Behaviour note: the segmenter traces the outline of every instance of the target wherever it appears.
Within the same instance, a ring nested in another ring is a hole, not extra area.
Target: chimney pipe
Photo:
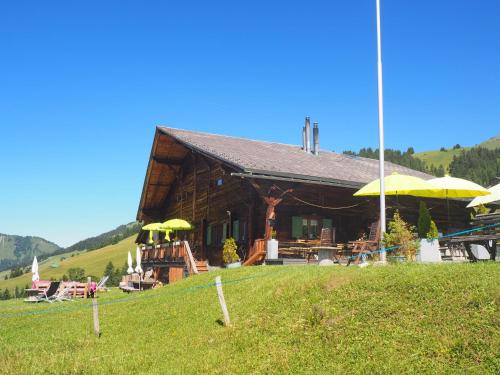
[[[305,147],[306,145],[305,150],[308,153],[312,152],[311,151],[311,134],[310,123],[310,119],[311,118],[307,117],[305,119]]]
[[[313,151],[314,155],[318,155],[319,153],[319,130],[318,123],[316,122],[314,122],[313,127]]]
[[[302,148],[305,152],[306,148],[306,133],[305,126],[303,126],[302,133]]]

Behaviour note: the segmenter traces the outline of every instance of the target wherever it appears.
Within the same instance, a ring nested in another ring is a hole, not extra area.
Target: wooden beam
[[[153,157],[153,160],[157,163],[165,165],[169,165],[169,166],[173,165],[180,166],[185,161],[182,159],[175,159],[167,158]]]

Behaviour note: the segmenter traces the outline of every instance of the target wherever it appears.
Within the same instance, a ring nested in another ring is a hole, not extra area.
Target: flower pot
[[[230,263],[225,265],[226,268],[237,268],[241,267],[241,261],[236,262]]]
[[[420,249],[417,255],[417,261],[422,262],[441,262],[441,254],[439,248],[439,243],[437,239],[432,240],[424,239],[420,239]]]

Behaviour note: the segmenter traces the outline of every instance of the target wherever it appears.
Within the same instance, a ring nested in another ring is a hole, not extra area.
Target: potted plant
[[[418,233],[420,240],[420,250],[417,256],[417,260],[421,262],[441,262],[441,254],[439,248],[438,236],[439,236],[436,224],[432,219],[428,209],[424,202],[420,202],[418,222],[417,224],[418,228]]]
[[[226,268],[236,268],[241,266],[240,258],[239,257],[236,251],[237,250],[237,246],[236,241],[232,237],[228,238],[224,241],[223,250],[223,261],[226,266]]]
[[[414,232],[415,228],[404,221],[401,217],[398,210],[396,210],[392,219],[389,223],[389,228],[388,232],[384,233],[384,237],[382,241],[386,248],[397,246],[399,247],[392,251],[397,255],[388,257],[388,259],[395,261],[411,261],[415,260],[415,257],[420,245],[419,241],[415,237]]]

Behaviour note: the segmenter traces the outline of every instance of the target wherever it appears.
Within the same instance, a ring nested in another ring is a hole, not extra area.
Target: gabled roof
[[[358,186],[369,182],[379,177],[379,164],[377,160],[346,155],[320,149],[319,155],[313,155],[302,150],[301,146],[254,140],[164,127],[159,127],[160,131],[173,137],[183,143],[239,168],[244,172],[261,174],[273,176],[287,176],[315,180],[330,180],[349,183]],[[385,165],[386,174],[396,172],[428,179],[434,177],[427,174],[388,162]]]
[[[137,219],[141,220],[141,211],[151,208],[156,205],[161,196],[166,196],[180,163],[165,166],[169,160],[176,160],[183,159],[190,149],[198,152],[229,165],[235,170],[235,175],[252,177],[291,180],[300,182],[341,186],[355,189],[379,177],[379,168],[377,160],[346,155],[324,150],[320,150],[318,155],[309,154],[302,150],[301,146],[254,140],[242,138],[191,131],[166,127],[158,127],[153,145]],[[429,179],[430,175],[388,162],[385,162],[385,171],[387,175],[396,172]],[[149,190],[148,185],[152,186]]]

